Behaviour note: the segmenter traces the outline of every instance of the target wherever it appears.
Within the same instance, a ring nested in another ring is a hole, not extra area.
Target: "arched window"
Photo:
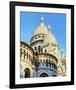
[[[44,73],[40,74],[40,77],[48,77],[48,74],[47,73]]]
[[[41,36],[44,38],[46,36]]]
[[[52,75],[55,76],[57,75]]]
[[[41,48],[42,47],[38,46],[38,50],[40,53]]]
[[[45,52],[46,54],[46,50],[45,48]]]
[[[38,51],[41,52],[43,51],[43,49],[39,44],[38,49]]]
[[[30,54],[29,56],[29,61],[30,59]]]
[[[35,39],[37,39],[37,36],[35,36]]]
[[[34,49],[37,50],[37,47],[35,45]]]
[[[48,67],[48,60],[46,60],[46,67]]]
[[[26,54],[28,60],[28,51]]]
[[[25,51],[23,51],[24,55],[24,60],[25,58]]]
[[[30,70],[31,69],[27,68],[24,70],[25,74],[25,78],[29,78],[30,76]]]

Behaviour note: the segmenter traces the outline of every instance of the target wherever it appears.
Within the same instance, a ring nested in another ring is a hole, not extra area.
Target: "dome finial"
[[[49,23],[48,28],[48,30],[51,31],[51,25]]]
[[[43,24],[44,26],[44,18],[42,16],[40,20],[42,26]]]
[[[63,54],[63,49],[61,51]]]

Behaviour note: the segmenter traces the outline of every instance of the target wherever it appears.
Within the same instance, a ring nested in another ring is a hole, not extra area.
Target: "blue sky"
[[[33,33],[35,30],[40,24],[40,19],[42,16],[43,18],[44,16],[45,26],[49,26],[47,25],[50,24],[52,29],[52,31],[51,31],[56,38],[58,43],[63,50],[65,54],[66,52],[66,14],[56,13],[39,13],[35,12],[37,13],[33,12],[20,12],[20,39],[28,43],[30,43],[30,40],[33,34]]]

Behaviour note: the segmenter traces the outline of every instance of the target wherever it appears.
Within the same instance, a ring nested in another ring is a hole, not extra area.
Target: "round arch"
[[[25,78],[29,78],[30,76],[30,69],[28,68],[27,67],[24,71],[25,74],[24,75]]]
[[[47,77],[50,76],[46,73],[42,73],[41,72],[40,77]]]

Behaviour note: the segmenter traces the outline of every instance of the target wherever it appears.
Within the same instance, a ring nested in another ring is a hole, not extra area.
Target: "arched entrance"
[[[24,76],[25,78],[29,78],[30,76],[30,70],[31,69],[27,68],[23,71],[25,72]]]
[[[48,74],[44,73],[40,74],[40,77],[48,77]]]
[[[58,75],[54,75],[52,76],[56,76]]]

